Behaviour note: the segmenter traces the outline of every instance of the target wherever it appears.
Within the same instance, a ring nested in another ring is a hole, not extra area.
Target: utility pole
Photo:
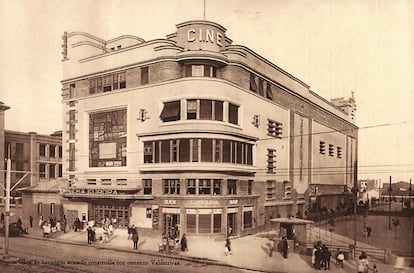
[[[356,245],[356,241],[357,223],[357,197],[358,191],[357,172],[357,160],[355,160],[354,175],[354,185],[353,190],[354,188],[354,257],[355,255]]]
[[[388,190],[389,194],[389,230],[391,230],[391,195],[392,191],[391,182],[392,178],[390,175],[389,186]]]
[[[410,224],[411,222],[411,197],[412,189],[411,184],[412,180],[410,177],[410,182],[408,196],[409,196],[408,207],[409,214]]]
[[[6,190],[5,210],[5,251],[4,258],[6,259],[8,258],[9,242],[9,227],[10,207],[10,194],[11,174],[11,160],[7,158],[7,165],[6,182],[6,186],[5,190]]]

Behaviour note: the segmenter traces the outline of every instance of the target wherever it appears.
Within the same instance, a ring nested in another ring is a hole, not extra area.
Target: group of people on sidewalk
[[[314,246],[312,253],[312,265],[315,269],[319,270],[321,269],[330,270],[330,265],[331,253],[328,247],[320,242],[317,242]]]

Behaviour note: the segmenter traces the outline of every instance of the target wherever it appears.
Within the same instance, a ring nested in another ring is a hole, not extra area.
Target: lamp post
[[[389,194],[389,230],[391,230],[391,195],[392,191],[391,182],[392,179],[390,175],[389,186],[388,190]]]

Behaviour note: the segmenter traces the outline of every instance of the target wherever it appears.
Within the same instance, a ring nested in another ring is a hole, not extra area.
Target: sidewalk
[[[244,237],[231,239],[232,253],[234,254],[226,256],[224,252],[225,241],[217,241],[210,237],[194,236],[187,236],[189,251],[176,254],[163,254],[158,252],[158,248],[160,240],[153,238],[140,235],[138,250],[133,250],[133,242],[128,238],[127,229],[115,229],[114,233],[106,243],[99,240],[92,245],[92,247],[104,248],[122,251],[134,252],[163,257],[169,257],[210,264],[229,266],[241,269],[246,269],[264,272],[290,272],[294,273],[313,272],[321,272],[311,267],[311,257],[297,254],[290,250],[288,259],[284,259],[279,252],[273,252],[272,258],[269,255],[270,242],[265,233],[246,236]],[[43,238],[42,230],[36,227],[30,228],[28,236],[36,239],[55,240],[64,243],[87,245],[87,235],[86,231],[76,232],[70,231],[66,233],[60,232],[49,238]],[[353,272],[346,268],[342,269],[337,267],[333,262],[330,269],[336,272]],[[103,233],[102,229],[96,228],[96,237],[99,238]]]
[[[352,244],[354,244],[354,240],[351,238],[343,236],[334,232],[331,233],[322,227],[312,226],[310,231],[311,237],[311,241],[322,241],[322,243],[334,245],[342,245],[347,247]],[[380,260],[375,259],[371,257],[368,258],[371,268],[374,263],[377,266],[378,272],[393,272],[394,264],[384,264],[384,262]],[[344,261],[345,266],[356,269],[356,264],[357,256],[356,258]],[[373,246],[365,243],[366,242],[357,241],[357,246],[362,247],[373,248],[377,248]],[[410,269],[405,272],[414,272],[414,269]],[[334,253],[336,249],[331,249],[331,252]]]

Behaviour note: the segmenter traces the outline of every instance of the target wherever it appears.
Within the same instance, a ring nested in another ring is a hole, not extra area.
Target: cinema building
[[[64,192],[64,209],[69,222],[77,216],[84,220],[100,220],[105,217],[117,219],[117,223],[125,226],[133,224],[155,235],[170,234],[175,228],[190,235],[237,236],[254,233],[264,228],[271,218],[304,215],[311,202],[321,206],[334,207],[348,198],[343,189],[353,184],[354,165],[356,158],[358,128],[353,123],[355,103],[353,99],[330,102],[310,90],[309,86],[248,48],[233,44],[224,27],[216,23],[207,21],[190,21],[176,25],[176,31],[165,38],[147,41],[135,36],[127,35],[105,40],[83,32],[63,33],[63,78],[62,82],[63,116],[64,176],[68,178],[68,185]]]

